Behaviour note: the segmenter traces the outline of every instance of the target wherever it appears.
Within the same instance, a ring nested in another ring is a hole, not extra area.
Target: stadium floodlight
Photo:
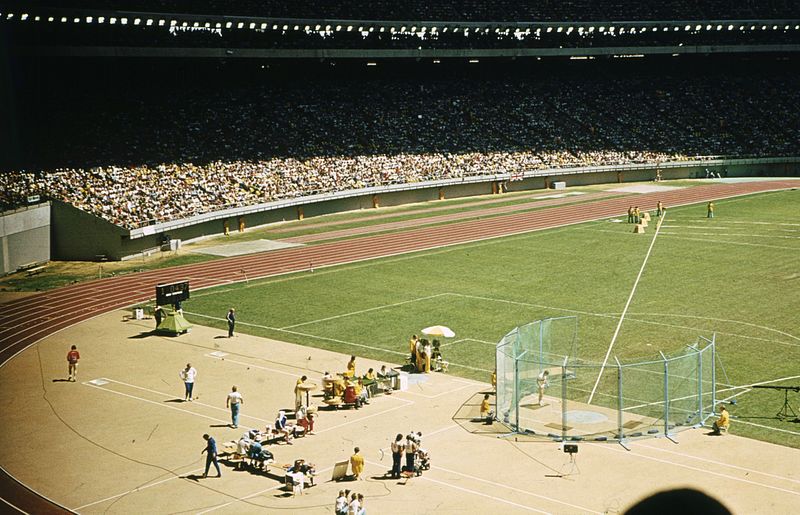
[[[21,21],[26,21],[28,18],[28,14],[22,14],[20,17]]]
[[[251,22],[249,25],[249,29],[255,29],[256,25],[254,22]]]
[[[375,62],[367,62],[366,65],[369,66],[377,66],[377,63]]]
[[[199,22],[194,22],[192,26],[195,28],[198,28],[199,26]],[[252,25],[251,28],[253,28]]]
[[[267,23],[263,23],[260,25],[260,29],[262,30],[266,30],[267,26],[268,26]]]
[[[795,25],[795,30],[800,30],[800,25]]]
[[[283,25],[282,28],[283,31],[289,30],[287,29],[289,28],[288,25]]]
[[[127,25],[128,23],[128,19],[126,18],[121,18],[120,21],[122,25]]]
[[[139,18],[135,18],[133,24],[137,26],[141,24],[141,19]]]
[[[547,27],[547,28],[546,32],[549,33],[551,33],[553,29],[552,27]]]
[[[163,26],[165,25],[165,21],[164,19],[160,19],[158,23],[159,26]]]
[[[315,24],[315,29],[313,30],[317,31],[320,31],[321,27],[321,25],[317,24],[316,26]]]
[[[411,33],[415,33],[417,29],[417,27],[416,26],[412,26],[410,30],[411,30]]]
[[[778,26],[777,25],[773,25],[772,29],[774,30],[778,30]]]
[[[379,32],[384,34],[386,27],[382,26],[379,28]]]
[[[608,31],[613,34],[614,33],[616,28],[614,26],[610,26],[612,27],[609,27]]]
[[[152,19],[147,19],[146,22],[146,26],[152,26],[154,22],[154,20]]]
[[[188,23],[184,21],[184,22],[181,23],[181,26],[184,27],[188,27]]]
[[[479,60],[477,59],[471,59],[468,61],[470,64],[474,64],[479,63]]]
[[[350,32],[353,30],[353,26],[352,25],[348,25],[347,27],[347,31]]]
[[[561,33],[563,31],[563,27],[559,26],[556,31],[557,33]]]
[[[787,24],[784,28],[785,31],[788,31],[790,28],[789,24],[788,26]]]
[[[97,22],[100,24],[103,24],[105,21],[105,17],[100,16],[100,17],[97,18]],[[53,18],[51,17],[47,19],[49,20],[47,21],[53,21]]]
[[[93,17],[89,16],[87,16],[85,20],[87,24],[91,24],[93,21]],[[23,16],[25,16],[24,14]]]
[[[710,31],[712,28],[712,27],[710,24],[706,26],[706,30]]]
[[[755,25],[751,25],[750,28],[751,31],[757,30],[756,29]]]
[[[41,17],[39,16],[35,16],[34,19],[34,21],[38,21],[37,22],[41,20]]]
[[[216,29],[220,29],[222,28],[222,24],[220,23],[216,23],[215,26]]]
[[[48,17],[48,22],[52,22],[54,21],[54,17],[50,16],[52,17]]]
[[[727,31],[731,31],[735,28],[734,27],[731,23],[730,25],[728,25],[727,29],[729,30]]]
[[[335,28],[335,29],[337,32],[342,30],[342,26],[341,25],[337,25]]]
[[[765,26],[764,24],[761,28],[761,30],[766,30],[767,28],[766,24]]]
[[[691,30],[691,26],[690,25],[686,25],[684,29],[685,31],[689,31]]]
[[[718,31],[722,30],[722,25],[717,25],[716,28],[717,32]]]
[[[702,26],[698,24],[698,25],[695,26],[695,31],[700,31],[702,30]]]
[[[439,64],[442,62],[438,59],[434,59],[432,62],[434,63],[432,64]]]

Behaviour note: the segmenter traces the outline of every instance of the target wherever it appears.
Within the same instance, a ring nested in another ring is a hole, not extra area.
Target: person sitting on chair
[[[720,415],[718,419],[713,423],[712,430],[712,434],[716,435],[720,435],[723,430],[727,432],[729,428],[730,422],[729,417],[729,413],[724,405],[720,405]]]
[[[296,414],[296,418],[297,422],[300,426],[304,428],[306,434],[313,434],[314,428],[314,423],[315,415],[312,413],[310,413],[308,408],[302,405],[300,409]]]
[[[293,431],[288,427],[287,422],[287,418],[284,411],[279,411],[278,415],[275,421],[275,429],[279,434],[283,434],[286,442],[289,444],[292,444],[291,440]]]

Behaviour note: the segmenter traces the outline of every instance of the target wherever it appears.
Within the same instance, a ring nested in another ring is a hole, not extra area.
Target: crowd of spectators
[[[791,72],[742,74],[616,76],[612,74],[560,74],[476,79],[464,76],[445,78],[356,78],[321,81],[252,81],[186,88],[157,83],[150,89],[81,85],[75,91],[43,99],[21,134],[29,147],[24,166],[0,174],[0,203],[7,206],[22,202],[30,195],[59,199],[123,227],[130,228],[222,209],[330,192],[423,181],[526,172],[554,168],[676,161],[712,155],[733,157],[798,155],[800,144],[800,76]]]
[[[598,1],[594,0],[546,0],[526,1],[504,0],[343,0],[294,0],[290,2],[274,0],[141,0],[137,1],[85,0],[79,1],[27,0],[25,6],[36,6],[68,7],[175,13],[189,13],[320,19],[462,21],[536,21],[673,20],[722,19],[778,19],[798,17],[798,6],[794,0],[684,0],[656,3],[637,0]]]

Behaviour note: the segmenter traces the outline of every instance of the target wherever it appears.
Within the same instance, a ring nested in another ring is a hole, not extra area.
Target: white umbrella
[[[455,336],[455,334],[452,330],[447,327],[438,325],[425,328],[421,330],[422,334],[433,336],[440,336],[450,338]]]

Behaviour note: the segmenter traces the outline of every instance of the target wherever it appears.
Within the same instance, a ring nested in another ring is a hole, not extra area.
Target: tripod
[[[782,407],[775,416],[779,419],[782,420],[789,418],[791,416],[797,419],[797,415],[792,408],[789,403],[788,398],[788,394],[789,390],[785,388],[784,393],[784,402]]]
[[[561,472],[557,474],[546,474],[545,477],[550,477],[565,478],[576,475],[580,474],[580,470],[577,464],[575,453],[569,453],[569,462],[562,466],[562,470],[569,466],[569,472]]]

